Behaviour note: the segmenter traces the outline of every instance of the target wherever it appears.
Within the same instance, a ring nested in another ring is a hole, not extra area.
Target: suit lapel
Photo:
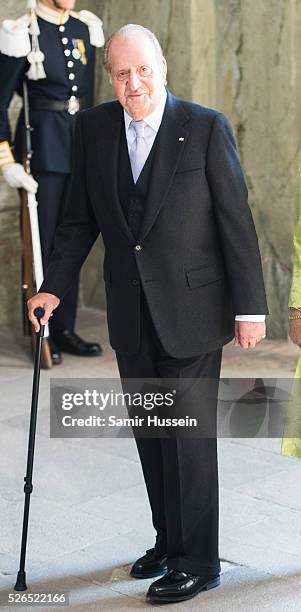
[[[119,150],[121,135],[124,128],[123,113],[122,108],[119,102],[115,102],[108,106],[108,114],[106,120],[103,124],[98,126],[99,135],[96,139],[97,145],[97,149],[100,171],[103,179],[101,183],[104,187],[107,201],[115,218],[117,223],[130,242],[134,244],[135,240],[133,235],[124,216],[118,193],[118,170]]]
[[[155,142],[156,150],[154,159],[145,211],[139,235],[139,242],[144,239],[151,229],[163,205],[187,141],[189,132],[182,126],[188,121],[189,117],[178,99],[167,91],[167,99],[160,127]]]
[[[151,229],[163,205],[190,133],[183,126],[188,121],[189,117],[178,99],[167,90],[167,99],[160,127],[155,141],[156,151],[154,159],[145,211],[139,234],[139,241],[143,240]],[[107,105],[108,112],[106,116],[106,120],[97,126],[96,142],[101,175],[103,179],[101,183],[104,187],[107,201],[110,206],[117,223],[131,244],[135,244],[135,239],[124,216],[118,194],[118,169],[119,149],[121,134],[124,127],[122,106],[117,101]]]

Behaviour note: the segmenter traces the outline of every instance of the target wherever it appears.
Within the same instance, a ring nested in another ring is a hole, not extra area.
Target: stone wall
[[[287,321],[286,306],[290,287],[292,242],[292,235],[298,201],[298,159],[300,152],[300,116],[301,84],[300,74],[301,64],[301,3],[297,0],[269,0],[262,2],[251,0],[229,0],[216,2],[216,56],[216,105],[230,117],[236,129],[238,144],[248,184],[250,202],[258,232],[263,260],[266,283],[271,314],[269,325],[273,337],[283,337],[286,331]]]
[[[301,0],[166,0],[78,0],[77,7],[90,9],[103,18],[106,36],[126,22],[140,23],[154,30],[161,40],[168,63],[168,85],[175,94],[221,110],[228,116],[234,127],[250,193],[250,201],[258,233],[270,306],[269,335],[276,338],[286,338],[286,307],[290,284],[292,252],[292,233],[297,214],[298,188],[298,159],[300,155],[300,118],[299,113],[301,94],[300,64],[301,60]],[[18,318],[18,264],[19,238],[16,195],[1,182],[0,199],[0,264],[4,271],[0,283],[0,322],[10,324]],[[102,247],[100,241],[93,250],[83,268],[81,298],[83,303],[99,307],[104,305],[103,287],[100,278],[99,262],[102,256]],[[113,99],[113,92],[102,69],[102,51],[98,54],[96,94],[97,101]],[[0,18],[10,15],[22,14],[24,4],[19,0],[9,0],[6,4],[7,10],[0,6]]]

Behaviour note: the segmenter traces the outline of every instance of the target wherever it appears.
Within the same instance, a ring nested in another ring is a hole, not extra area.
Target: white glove
[[[27,191],[35,194],[38,188],[38,184],[31,175],[26,173],[22,165],[18,163],[11,163],[6,165],[1,168],[4,178],[8,185],[14,188],[23,188]]]

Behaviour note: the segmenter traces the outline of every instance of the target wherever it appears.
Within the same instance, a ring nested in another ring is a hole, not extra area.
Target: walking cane
[[[40,330],[36,334],[36,341],[32,390],[32,396],[28,445],[27,462],[27,470],[24,479],[25,483],[24,488],[25,498],[24,507],[23,524],[21,548],[20,561],[20,565],[14,590],[18,591],[24,591],[27,589],[26,580],[25,563],[27,539],[29,513],[30,497],[33,489],[32,480],[34,453],[36,426],[39,387],[42,343],[44,334],[44,326],[40,323],[40,319],[44,316],[45,312],[43,308],[38,307],[34,310],[34,314],[39,321],[40,325]]]

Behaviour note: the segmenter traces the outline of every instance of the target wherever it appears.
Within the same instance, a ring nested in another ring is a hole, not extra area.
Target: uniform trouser
[[[62,220],[68,187],[69,186],[70,174],[51,172],[32,172],[39,185],[37,194],[39,226],[43,266],[44,272],[45,273],[54,245],[55,232],[57,227]],[[54,312],[49,324],[50,332],[58,332],[65,329],[74,330],[78,297],[79,279],[78,277],[64,297],[63,301],[60,305]]]
[[[214,575],[220,571],[218,548],[218,473],[216,437],[183,438],[179,437],[172,439],[164,437],[158,438],[137,437],[134,430],[135,437],[151,508],[153,525],[157,533],[156,542],[156,550],[167,553],[167,564],[169,569],[176,569],[200,575]],[[216,380],[216,394],[210,404],[210,410],[216,411],[218,383],[220,372],[222,349],[193,358],[177,359],[170,356],[164,350],[153,325],[145,298],[141,292],[141,336],[139,351],[131,357],[117,352],[117,360],[121,379],[130,378],[174,378],[205,379],[210,378]]]

